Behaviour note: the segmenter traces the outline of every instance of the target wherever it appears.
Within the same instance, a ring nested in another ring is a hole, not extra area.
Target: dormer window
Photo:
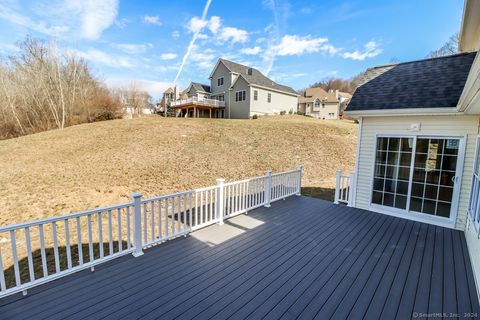
[[[217,86],[223,86],[224,82],[224,77],[221,77],[217,79]]]

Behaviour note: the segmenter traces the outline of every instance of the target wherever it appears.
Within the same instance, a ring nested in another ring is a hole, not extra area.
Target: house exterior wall
[[[250,99],[251,97],[249,84],[242,78],[239,78],[235,83],[233,87],[230,91],[230,101],[228,107],[226,105],[226,112],[227,118],[240,119],[248,119],[250,115]],[[235,100],[235,93],[242,90],[246,90],[246,100],[237,102]]]
[[[250,116],[256,114],[260,115],[277,113],[278,114],[282,111],[291,112],[295,111],[297,107],[297,100],[298,100],[296,96],[286,94],[262,88],[257,87],[252,85],[250,89],[251,104],[250,109]],[[254,91],[258,91],[258,101],[253,99],[254,95]],[[268,102],[268,96],[269,92],[271,95],[271,103]]]
[[[317,108],[316,108],[314,103],[310,103],[311,107],[310,115],[316,118],[326,120],[337,120],[339,117],[339,104],[337,103],[321,103],[319,107]]]
[[[476,141],[479,125],[479,116],[435,116],[407,116],[363,117],[361,123],[361,138],[359,142],[357,165],[356,191],[354,202],[356,207],[369,210],[372,191],[373,170],[376,139],[376,134],[382,134],[425,135],[439,135],[466,136],[463,172],[461,176],[461,182],[457,216],[455,224],[455,228],[464,230],[465,226],[473,169],[473,165],[475,157]],[[422,126],[419,132],[413,132],[409,130],[412,123],[418,123]]]

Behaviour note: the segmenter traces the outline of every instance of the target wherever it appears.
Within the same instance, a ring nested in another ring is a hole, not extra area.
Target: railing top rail
[[[290,170],[292,171],[288,171],[276,173],[272,173],[272,177],[277,176],[283,175],[286,174],[296,173],[298,171],[296,170]]]
[[[85,216],[96,213],[101,212],[112,210],[121,209],[131,206],[133,206],[133,202],[128,202],[126,203],[98,208],[82,211],[74,213],[66,214],[53,217],[47,218],[16,224],[11,225],[3,227],[0,227],[0,233],[34,226],[61,221],[78,217]]]
[[[219,186],[215,185],[212,185],[214,186],[202,187],[204,188],[198,188],[191,191],[195,192],[199,192],[212,190],[217,188]]]
[[[162,200],[169,198],[176,197],[189,194],[195,192],[195,190],[186,190],[188,191],[179,192],[171,194],[154,197],[143,199],[141,201],[142,204],[145,203]]]
[[[224,186],[228,186],[243,183],[250,182],[250,181],[262,179],[266,177],[266,175],[261,175],[263,176],[259,176],[246,179],[242,180],[229,182],[224,184]]]

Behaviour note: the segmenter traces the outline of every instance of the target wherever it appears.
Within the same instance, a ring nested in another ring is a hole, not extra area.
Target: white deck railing
[[[338,204],[341,203],[347,204],[349,206],[353,206],[354,191],[355,175],[353,172],[348,175],[344,175],[342,171],[338,170],[336,174],[336,183],[334,203]]]
[[[194,96],[186,99],[181,99],[173,101],[170,102],[170,106],[173,107],[190,104],[196,104],[209,106],[218,107],[223,107],[225,106],[225,102],[214,99],[202,98],[198,99],[200,98]]]
[[[269,207],[271,202],[293,195],[300,195],[302,167],[300,165],[296,170],[274,174],[268,171],[266,175],[240,181],[225,183],[223,179],[218,179],[214,186],[146,199],[139,193],[132,194],[132,201],[123,204],[44,219],[0,228],[0,298],[22,291],[25,295],[28,289],[78,271],[89,268],[93,271],[95,265],[131,253],[136,257],[143,254],[143,249],[189,233],[200,228],[217,223],[222,224],[224,219],[240,214],[261,206]]]

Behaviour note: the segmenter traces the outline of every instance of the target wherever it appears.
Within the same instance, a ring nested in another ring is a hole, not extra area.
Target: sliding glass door
[[[456,174],[459,155],[460,138],[416,137],[385,137],[377,137],[377,142],[372,197],[372,204],[433,216],[450,218],[456,183]]]

